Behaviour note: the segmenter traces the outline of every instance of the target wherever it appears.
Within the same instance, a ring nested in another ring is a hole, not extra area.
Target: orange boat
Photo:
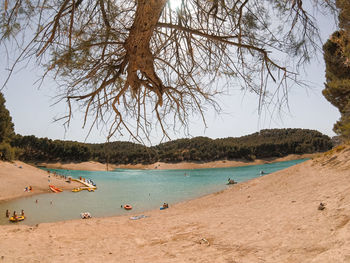
[[[62,190],[58,188],[53,185],[49,185],[49,187],[53,192],[57,193],[62,192]]]

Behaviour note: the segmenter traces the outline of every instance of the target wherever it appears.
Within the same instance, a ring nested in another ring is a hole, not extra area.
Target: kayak
[[[49,185],[49,187],[53,192],[57,193],[62,192],[62,190],[58,188],[53,185]]]

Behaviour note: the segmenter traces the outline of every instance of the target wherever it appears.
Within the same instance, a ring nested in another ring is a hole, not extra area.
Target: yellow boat
[[[25,216],[21,216],[13,217],[13,216],[8,219],[12,222],[14,222],[23,221],[25,218]]]
[[[79,188],[75,188],[71,191],[74,192],[79,192],[83,189]]]
[[[90,188],[86,189],[90,192],[94,192],[96,190],[92,188]]]

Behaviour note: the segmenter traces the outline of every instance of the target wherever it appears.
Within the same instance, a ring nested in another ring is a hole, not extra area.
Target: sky
[[[205,113],[207,128],[196,115],[190,120],[189,131],[191,136],[204,136],[212,138],[238,137],[257,132],[262,129],[281,128],[300,128],[317,130],[331,137],[335,135],[332,129],[334,124],[340,117],[338,110],[327,101],[322,95],[325,79],[325,67],[322,55],[320,52],[303,71],[301,78],[310,83],[310,88],[292,87],[289,91],[289,103],[283,112],[271,116],[267,111],[259,116],[257,108],[258,102],[256,95],[241,92],[239,87],[230,89],[230,94],[219,98],[218,100],[224,112],[218,114],[211,110]],[[92,143],[98,143],[105,142],[109,131],[103,127],[93,128],[90,134],[86,139],[90,127],[83,128],[83,115],[77,112],[75,113],[69,129],[65,129],[62,122],[54,122],[55,118],[62,115],[66,110],[66,103],[54,104],[57,93],[55,83],[48,81],[39,89],[36,83],[40,76],[40,71],[35,67],[29,65],[17,69],[6,86],[2,91],[6,100],[6,106],[10,113],[15,126],[15,132],[22,135],[34,135],[38,137],[45,137],[52,139],[68,140]],[[334,21],[331,19],[319,18],[322,40],[326,41],[329,35],[335,30]],[[7,76],[7,62],[3,59],[0,63],[0,83],[3,83]],[[160,142],[161,135],[155,131],[151,136],[151,142],[154,146]],[[180,131],[176,133],[170,132],[171,139],[183,138],[187,135]],[[112,137],[112,141],[116,140],[129,141],[129,135]]]

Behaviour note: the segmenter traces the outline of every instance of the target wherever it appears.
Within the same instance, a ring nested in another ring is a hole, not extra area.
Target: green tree
[[[288,86],[298,81],[296,71],[302,63],[309,60],[315,50],[318,31],[314,18],[304,8],[303,2],[312,2],[313,11],[319,8],[334,9],[335,0],[273,0],[246,1],[238,0],[181,0],[181,6],[176,9],[172,7],[173,0],[61,0],[47,0],[29,1],[1,1],[0,30],[0,44],[8,44],[10,40],[22,33],[29,39],[30,33],[34,33],[30,42],[22,47],[19,60],[36,56],[37,60],[46,70],[43,76],[52,75],[60,84],[62,97],[68,102],[68,121],[75,101],[85,110],[87,116],[94,116],[93,122],[111,120],[110,136],[116,132],[128,132],[137,139],[143,134],[147,136],[157,123],[166,136],[169,126],[180,125],[186,129],[189,117],[194,113],[201,115],[205,123],[204,112],[208,105],[220,110],[215,97],[229,86],[238,86],[245,90],[256,94],[259,98],[259,109],[268,104],[274,104],[271,100],[286,101]],[[224,80],[228,85],[214,85]]]
[[[326,78],[325,89],[323,90],[323,94],[327,100],[337,107],[341,115],[340,119],[336,123],[333,130],[346,139],[350,139],[350,2],[346,0],[337,0],[337,6],[340,10],[339,17],[339,25],[341,30],[334,32],[328,41],[323,45],[325,64],[326,62]]]
[[[6,101],[2,93],[0,91],[0,143],[5,142],[7,143],[10,142],[11,138],[14,134],[14,125],[12,121],[12,119],[9,112],[6,107],[5,104]]]
[[[5,103],[6,101],[2,93],[0,91],[0,159],[9,161],[13,159],[14,157],[14,151],[9,144],[14,134],[14,126],[12,122],[12,119],[9,112],[6,108]]]

